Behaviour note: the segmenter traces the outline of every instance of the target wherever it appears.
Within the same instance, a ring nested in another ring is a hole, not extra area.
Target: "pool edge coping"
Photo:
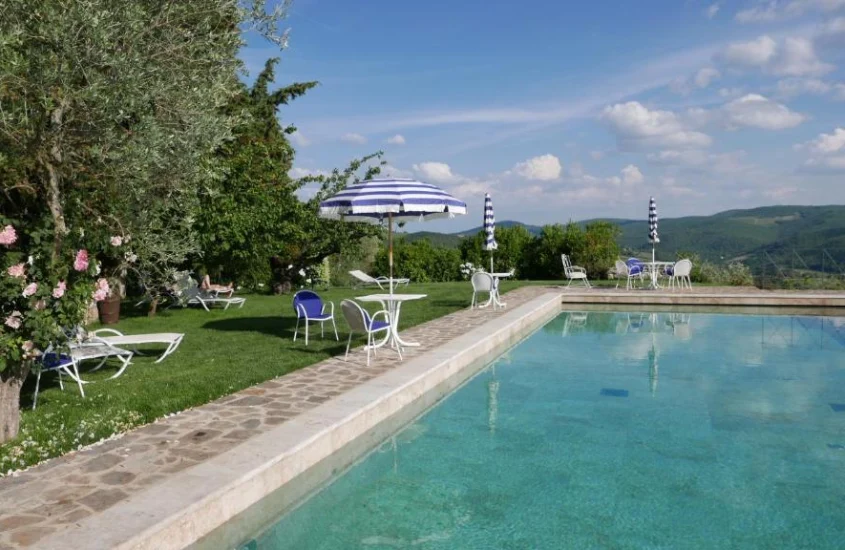
[[[82,520],[72,528],[42,539],[39,543],[54,549],[99,547],[160,550],[183,548],[195,542],[328,456],[398,412],[404,407],[485,356],[505,348],[549,320],[561,310],[561,292],[549,291],[462,335],[340,395],[224,453],[174,475],[167,482],[152,487],[101,513]]]

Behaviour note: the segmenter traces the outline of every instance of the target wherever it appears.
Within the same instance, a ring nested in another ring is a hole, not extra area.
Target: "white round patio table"
[[[392,346],[415,347],[421,345],[418,343],[405,341],[400,338],[398,327],[402,302],[424,299],[428,296],[424,294],[395,294],[374,294],[357,297],[355,299],[361,302],[373,302],[380,303],[387,312],[390,319],[390,325],[388,342]]]
[[[492,303],[496,306],[505,307],[506,303],[500,301],[499,286],[500,279],[504,279],[512,277],[514,273],[506,272],[502,272],[498,273],[490,273],[494,280],[493,290],[491,293],[487,303],[478,308],[483,308],[488,306]]]
[[[651,279],[651,288],[654,289],[661,288],[657,281],[659,272],[665,270],[666,267],[674,266],[675,262],[659,261],[646,261],[642,263],[649,266],[650,275]]]

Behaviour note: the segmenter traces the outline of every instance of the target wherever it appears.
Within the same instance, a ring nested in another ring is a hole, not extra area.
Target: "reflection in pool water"
[[[250,549],[409,548],[842,548],[845,524],[845,323],[839,318],[708,315],[699,314],[574,312],[562,314],[298,508],[243,546]]]

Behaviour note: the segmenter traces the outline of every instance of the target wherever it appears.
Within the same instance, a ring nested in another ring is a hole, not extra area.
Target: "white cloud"
[[[768,36],[764,35],[755,40],[730,44],[719,54],[718,58],[730,65],[749,67],[760,67],[770,62],[774,57],[777,51],[777,44],[775,40]]]
[[[406,144],[406,139],[400,134],[396,134],[393,136],[389,137],[386,141],[386,143],[396,145],[402,145]]]
[[[620,104],[616,104],[605,108],[601,116],[602,120],[609,124],[616,134],[618,144],[621,149],[635,149],[647,147],[692,148],[709,146],[712,141],[708,135],[691,129],[689,122],[683,120],[671,111],[651,110],[636,101]]]
[[[534,157],[523,162],[517,163],[512,170],[517,174],[528,180],[545,181],[550,181],[558,179],[560,177],[562,166],[558,158],[551,154],[547,154]]]
[[[706,67],[699,70],[694,76],[693,81],[698,88],[705,88],[709,86],[711,82],[719,78],[722,74],[719,71],[711,67]]]
[[[818,59],[812,42],[805,38],[797,38],[789,37],[784,40],[783,46],[778,56],[773,63],[771,69],[774,74],[786,76],[819,76],[832,71],[835,67]]]
[[[777,83],[777,88],[778,92],[781,97],[789,98],[804,94],[819,95],[826,95],[833,89],[832,85],[819,79],[811,78],[791,78],[782,80]]]
[[[435,183],[446,184],[450,184],[457,183],[459,177],[452,173],[451,167],[448,164],[439,162],[423,162],[412,166],[413,170],[418,173],[422,177]]]
[[[720,6],[717,2],[709,6],[704,10],[705,16],[709,19],[713,19],[720,10]]]
[[[845,101],[845,83],[839,83],[834,85],[834,99],[841,101]]]
[[[796,145],[796,150],[806,150],[810,153],[810,157],[804,162],[804,169],[808,171],[833,172],[845,171],[845,128],[837,126],[831,134],[822,133],[815,139],[803,144]]]
[[[815,154],[824,155],[840,153],[845,153],[845,128],[840,127],[835,129],[832,134],[828,134],[822,133],[814,140],[800,146],[807,149]]]
[[[725,153],[710,153],[700,150],[688,150],[684,151],[670,150],[665,150],[657,153],[648,154],[647,158],[650,162],[667,166],[674,166],[691,169],[698,171],[723,175],[736,174],[748,171],[754,167],[745,162],[746,152],[742,150]]]
[[[787,1],[771,0],[741,11],[734,16],[739,23],[761,23],[790,18],[798,17],[812,11],[817,11],[825,13],[829,13],[845,7],[845,0],[795,0]]]
[[[736,97],[743,94],[744,92],[743,88],[737,87],[731,88],[721,88],[719,91],[719,96],[725,98]]]
[[[750,127],[769,130],[778,130],[795,127],[800,124],[807,118],[803,115],[792,111],[784,105],[777,103],[757,94],[748,94],[725,105],[721,109],[725,124],[730,128]]]
[[[311,144],[311,140],[309,139],[299,131],[297,131],[290,135],[290,139],[294,145],[301,147],[306,147]]]
[[[623,183],[627,185],[636,185],[642,183],[645,179],[639,168],[633,164],[629,164],[621,170]]]
[[[401,169],[389,164],[380,166],[380,176],[389,177],[404,178],[408,178],[413,176],[413,172],[408,170]]]
[[[340,137],[340,140],[348,143],[359,144],[364,144],[367,142],[367,138],[361,134],[355,133],[347,133]]]

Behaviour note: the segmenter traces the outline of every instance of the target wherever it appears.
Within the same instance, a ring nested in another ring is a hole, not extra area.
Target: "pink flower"
[[[66,282],[61,280],[53,290],[52,294],[53,298],[58,299],[62,298],[66,290]]]
[[[22,320],[22,315],[20,311],[15,311],[5,319],[5,325],[13,329],[17,329],[21,326]]]
[[[76,271],[83,272],[87,270],[89,264],[88,257],[88,253],[86,249],[81,249],[77,252],[73,266]]]
[[[6,225],[4,229],[0,233],[0,244],[4,245],[9,246],[13,244],[17,241],[17,235],[14,227],[10,225]]]
[[[25,297],[29,297],[33,295],[34,295],[38,288],[38,284],[34,282],[32,282],[23,289],[22,296]]]
[[[7,269],[7,273],[12,277],[17,278],[23,278],[25,275],[25,263],[20,263],[15,265],[11,266]]]
[[[110,240],[111,245],[117,247],[121,246],[123,242],[123,237],[119,236],[112,236]]]
[[[47,305],[45,300],[44,299],[40,299],[35,303],[34,307],[35,309],[40,311],[46,309]]]
[[[34,345],[33,341],[30,340],[26,340],[21,346],[22,350],[26,353],[30,352],[34,349]]]
[[[94,293],[93,294],[93,299],[98,302],[105,300],[109,296],[110,292],[110,288],[107,279],[102,278],[97,281]]]

